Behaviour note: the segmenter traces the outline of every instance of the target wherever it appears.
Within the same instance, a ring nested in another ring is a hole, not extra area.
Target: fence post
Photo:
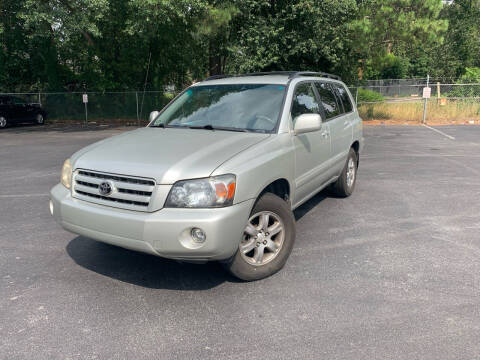
[[[358,85],[356,89],[355,104],[358,105],[358,96],[359,88]]]
[[[85,121],[84,126],[87,126],[88,124],[88,94],[86,93],[85,92],[82,96],[82,100],[84,104],[85,108]]]
[[[42,105],[41,102],[41,94],[39,91],[38,96],[38,102],[40,106]]]
[[[437,100],[439,101],[441,96],[440,83],[441,82],[437,82]]]
[[[137,122],[137,126],[141,125],[140,124],[139,113],[139,108],[138,95],[138,91],[135,92],[136,98],[136,108]]]
[[[424,102],[424,109],[422,123],[425,124],[426,122],[427,110],[427,106],[428,98],[425,97]],[[426,86],[428,89],[429,85],[429,75],[427,75],[427,84]]]

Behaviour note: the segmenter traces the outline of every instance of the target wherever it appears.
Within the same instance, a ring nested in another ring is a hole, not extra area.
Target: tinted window
[[[13,102],[11,98],[9,97],[3,97],[0,101],[1,103],[5,105],[12,104],[13,104]]]
[[[286,88],[284,85],[258,84],[234,84],[230,85],[210,85],[194,86],[185,91],[157,117],[151,126],[157,126],[161,124],[167,127],[201,127],[206,126],[234,130],[243,129],[264,132],[273,130],[276,126],[281,109]]]
[[[310,83],[303,83],[298,85],[293,98],[291,112],[292,120],[295,121],[295,118],[303,114],[310,114],[312,113],[319,114],[319,105],[317,100],[313,89]]]
[[[337,116],[341,114],[341,110],[338,104],[333,90],[329,84],[325,83],[319,83],[315,83],[315,84],[320,96],[325,112],[326,119],[329,119],[333,117]]]
[[[344,109],[346,113],[348,113],[352,111],[353,109],[352,103],[351,102],[350,97],[347,92],[347,91],[343,86],[339,85],[333,85],[335,86],[337,90],[337,94],[338,94],[343,104]]]

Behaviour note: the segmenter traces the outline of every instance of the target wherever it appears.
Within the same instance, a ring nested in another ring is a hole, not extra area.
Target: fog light
[[[49,203],[49,207],[51,215],[53,216],[53,203],[50,199]]]
[[[197,228],[193,228],[191,231],[191,236],[195,243],[201,243],[205,242],[206,238],[206,235],[202,229]]]

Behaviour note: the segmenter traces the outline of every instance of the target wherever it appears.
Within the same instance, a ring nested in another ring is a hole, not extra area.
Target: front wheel
[[[247,281],[258,280],[272,275],[280,270],[285,264],[292,250],[295,239],[295,219],[288,203],[272,193],[266,193],[258,200],[253,209],[250,217],[246,225],[243,236],[236,253],[233,257],[224,263],[225,268],[236,277]]]
[[[346,197],[350,196],[353,192],[355,187],[356,180],[358,159],[355,150],[352,148],[350,148],[347,160],[345,165],[340,176],[337,180],[333,185],[333,190],[335,194],[340,197]]]

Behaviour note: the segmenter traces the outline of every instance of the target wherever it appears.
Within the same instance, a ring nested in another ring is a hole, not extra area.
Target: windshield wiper
[[[213,130],[217,129],[215,128],[210,124],[206,124],[208,125],[198,126],[188,126],[189,129],[201,129],[209,130]]]
[[[196,129],[215,130],[228,131],[243,132],[247,132],[250,130],[246,129],[230,127],[215,127],[210,124],[206,124],[208,125],[198,126],[188,126],[188,128],[192,129]]]
[[[164,123],[160,123],[156,125],[151,125],[151,127],[156,127],[165,128],[165,124]]]

